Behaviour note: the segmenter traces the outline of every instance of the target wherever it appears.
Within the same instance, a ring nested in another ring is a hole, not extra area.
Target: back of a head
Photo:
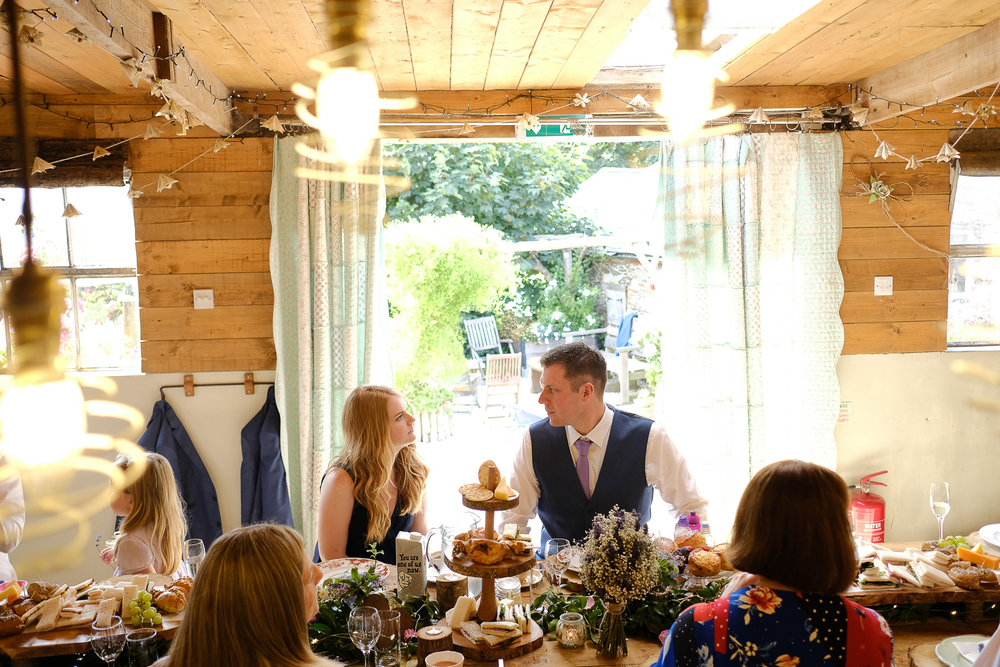
[[[581,342],[574,342],[559,345],[548,350],[541,356],[540,361],[543,368],[555,364],[559,364],[563,367],[566,379],[570,381],[575,392],[583,382],[590,382],[594,385],[595,391],[599,396],[603,396],[607,380],[607,364],[601,352],[591,346]]]
[[[181,559],[181,545],[187,532],[187,525],[182,504],[171,465],[165,457],[156,453],[147,453],[145,467],[140,477],[126,489],[132,500],[132,509],[122,524],[122,532],[130,532],[144,526],[149,529],[151,539],[155,542],[156,550],[163,562],[164,574],[172,574],[179,567]],[[132,465],[131,459],[120,457],[116,464],[125,469]]]
[[[225,534],[213,543],[199,569],[197,578],[186,608],[184,621],[171,647],[170,667],[284,665],[305,665],[311,662],[312,654],[308,644],[302,583],[303,553],[302,538],[290,527],[273,524],[256,524],[235,529]]]
[[[848,515],[848,494],[846,485],[839,475],[825,467],[797,460],[786,460],[767,465],[753,477],[743,493],[737,510],[727,557],[737,569],[763,576],[803,592],[835,594],[844,592],[853,581],[857,571],[857,562]]]

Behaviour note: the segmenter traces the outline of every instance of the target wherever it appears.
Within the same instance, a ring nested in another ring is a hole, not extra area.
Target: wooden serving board
[[[519,504],[519,493],[506,500],[491,499],[482,501],[473,500],[467,497],[463,493],[462,500],[464,506],[471,509],[485,511],[501,511],[514,508]]]
[[[493,661],[525,655],[541,647],[544,639],[544,634],[539,626],[532,619],[529,623],[529,631],[511,643],[495,647],[482,644],[473,644],[458,630],[453,631],[452,635],[454,647],[469,659],[485,661]],[[446,625],[443,620],[440,625]]]
[[[23,632],[16,635],[0,638],[0,652],[14,660],[19,660],[85,653],[90,650],[91,630],[89,624],[81,627],[60,629],[44,632]],[[163,614],[162,626],[154,626],[160,639],[172,639],[184,616],[183,611],[175,614]],[[127,623],[123,628],[126,634],[136,628]]]
[[[515,576],[531,569],[537,564],[533,550],[527,554],[513,557],[492,565],[478,564],[466,555],[454,559],[450,558],[445,554],[445,564],[455,572],[469,576],[493,579],[510,576]]]

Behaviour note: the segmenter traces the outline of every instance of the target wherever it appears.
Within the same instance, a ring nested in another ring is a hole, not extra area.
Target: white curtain
[[[709,513],[716,540],[726,539],[740,495],[752,474],[768,462],[795,457],[833,467],[836,461],[833,429],[840,402],[835,366],[844,342],[839,310],[844,285],[837,258],[841,224],[839,201],[842,163],[842,146],[836,134],[774,134],[719,137],[685,147],[662,147],[660,201],[664,220],[665,260],[657,288],[661,300],[663,378],[658,393],[658,407],[670,433],[687,458],[709,503]]]
[[[385,330],[386,307],[380,231],[385,208],[384,190],[380,185],[335,182],[297,177],[295,168],[306,161],[295,152],[296,137],[276,138],[270,205],[272,226],[270,260],[274,297],[274,338],[277,357],[276,397],[281,417],[281,438],[288,476],[294,522],[309,549],[315,541],[320,479],[330,459],[342,446],[341,416],[346,395],[356,386],[372,381],[374,353],[384,347],[376,336]],[[376,160],[366,173],[380,174],[380,162]]]

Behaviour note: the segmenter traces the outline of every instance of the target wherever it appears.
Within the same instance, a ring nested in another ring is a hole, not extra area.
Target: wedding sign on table
[[[659,580],[657,552],[647,527],[641,524],[638,513],[621,510],[616,506],[605,515],[595,516],[583,550],[581,577],[585,589],[605,602],[607,610],[601,622],[597,650],[599,656],[615,659],[628,654],[622,614],[629,600],[642,598],[656,586]]]

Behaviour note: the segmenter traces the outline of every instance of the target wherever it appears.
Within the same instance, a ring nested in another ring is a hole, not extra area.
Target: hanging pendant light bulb
[[[733,112],[732,104],[713,109],[716,80],[726,82],[727,76],[711,61],[709,53],[702,48],[702,31],[707,10],[707,0],[671,0],[671,11],[674,18],[677,47],[665,65],[661,87],[661,99],[655,106],[656,112],[667,119],[670,138],[676,144],[686,143],[699,136],[732,132],[741,128],[737,123],[714,129],[708,133],[703,132],[704,123]]]
[[[56,566],[79,560],[90,538],[88,518],[107,507],[110,492],[118,492],[138,479],[144,467],[143,451],[131,440],[143,426],[143,416],[134,408],[104,400],[85,400],[81,386],[89,386],[110,396],[114,385],[109,379],[68,379],[56,363],[66,294],[53,273],[34,263],[31,200],[33,143],[28,130],[20,44],[12,38],[13,83],[23,205],[22,217],[26,240],[26,259],[4,291],[3,308],[13,334],[13,377],[5,376],[0,383],[0,480],[18,479],[22,486],[27,514],[22,542],[18,550],[22,577],[33,578]],[[89,416],[117,420],[128,427],[122,438],[88,432]],[[3,6],[12,37],[17,36],[17,7],[9,0]],[[115,453],[137,457],[138,466],[123,472],[114,462]],[[43,549],[33,550],[28,543],[38,538],[49,538]],[[0,519],[8,518],[0,510]]]
[[[348,180],[362,182],[380,182],[359,168],[369,159],[378,135],[380,109],[406,109],[416,104],[414,99],[387,100],[380,98],[377,82],[368,65],[367,31],[370,14],[369,0],[326,0],[325,6],[328,30],[328,52],[310,59],[307,65],[320,76],[314,88],[301,83],[292,84],[292,92],[297,96],[296,111],[299,118],[319,132],[319,136],[297,143],[297,151],[309,159],[332,165],[332,169],[299,168],[296,173],[300,176],[328,180]]]

